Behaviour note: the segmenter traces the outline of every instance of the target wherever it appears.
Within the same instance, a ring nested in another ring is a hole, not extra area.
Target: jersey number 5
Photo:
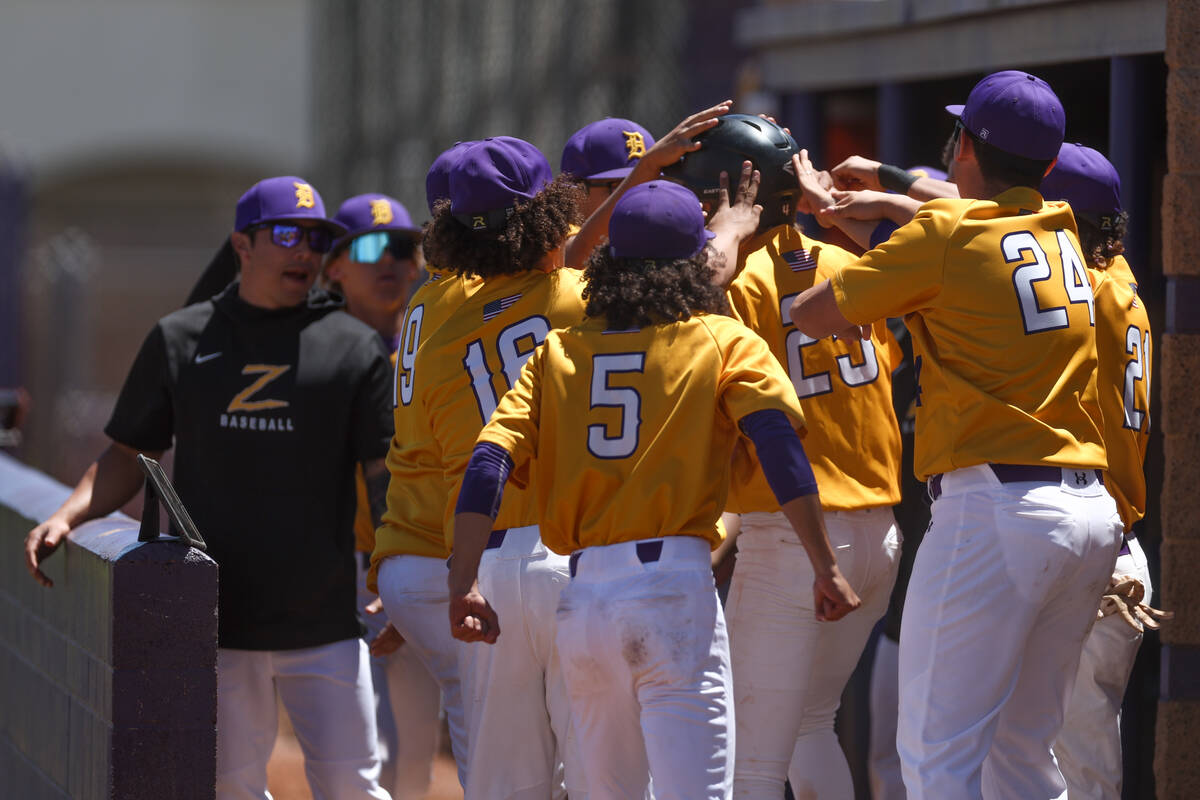
[[[1022,262],[1012,272],[1012,280],[1022,315],[1026,335],[1069,327],[1068,308],[1064,306],[1042,308],[1037,297],[1034,284],[1049,280],[1052,276],[1052,270],[1044,250],[1031,231],[1021,231],[1008,234],[1001,240],[1001,247],[1006,263]],[[1059,249],[1061,277],[1069,304],[1086,303],[1089,315],[1089,324],[1095,326],[1094,294],[1081,256],[1071,239],[1063,229],[1055,233]]]
[[[612,387],[609,379],[611,375],[623,373],[643,373],[646,353],[623,353],[619,354],[593,354],[593,366],[590,392],[590,409],[605,408],[616,408],[621,410],[620,425],[616,436],[609,436],[609,427],[604,424],[592,424],[587,427],[587,446],[591,454],[602,459],[620,459],[629,457],[637,450],[641,422],[641,398],[636,389],[626,386]]]
[[[540,344],[544,341],[550,330],[550,323],[545,317],[534,316],[526,318],[503,329],[497,337],[495,347],[508,388],[515,386],[519,378],[522,367]],[[481,338],[469,343],[463,365],[471,379],[471,387],[476,399],[483,424],[487,423],[499,402],[492,380],[493,374],[489,367]]]

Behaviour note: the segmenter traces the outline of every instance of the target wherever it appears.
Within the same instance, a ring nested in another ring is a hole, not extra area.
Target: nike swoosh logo
[[[201,364],[216,358],[222,354],[221,350],[216,352],[201,356],[198,353],[195,357],[194,363]]]

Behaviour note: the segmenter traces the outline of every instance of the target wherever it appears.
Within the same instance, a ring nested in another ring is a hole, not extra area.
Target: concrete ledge
[[[138,543],[138,523],[120,514],[80,526],[44,565],[56,586],[45,590],[28,577],[20,554],[26,532],[56,509],[70,492],[67,488],[0,453],[0,546],[14,556],[0,560],[0,679],[6,712],[0,719],[0,774],[13,777],[0,793],[11,797],[133,798],[212,798],[215,779],[216,641],[217,567],[209,557],[173,539]]]

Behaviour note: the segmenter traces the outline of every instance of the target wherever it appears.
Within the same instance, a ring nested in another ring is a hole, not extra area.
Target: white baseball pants
[[[1123,528],[1114,502],[1092,471],[1061,470],[1061,483],[1001,483],[989,466],[979,465],[943,474],[940,495],[933,503],[931,524],[918,551],[906,599],[900,644],[898,746],[909,799],[984,798],[1035,800],[1058,797],[1066,787],[1051,754],[1086,635],[1115,562]]]
[[[586,548],[574,555],[575,575],[559,600],[557,642],[571,705],[588,792],[592,798],[638,798],[646,795],[651,774],[656,800],[722,800],[731,796],[735,734],[728,643],[724,618],[714,587],[708,542],[695,536],[670,536],[665,538]]]
[[[906,796],[896,744],[897,729],[898,693],[898,667],[899,643],[882,634],[877,641],[871,676],[870,693],[870,714],[868,768],[871,800],[905,800]]]
[[[1095,622],[1085,641],[1074,686],[1067,704],[1063,728],[1054,744],[1054,753],[1067,786],[1068,800],[1120,800],[1123,772],[1120,726],[1120,710],[1128,681],[1143,636],[1114,615]],[[1145,555],[1136,538],[1129,541],[1129,553],[1118,556],[1113,575],[1130,575],[1139,579],[1146,588],[1145,603],[1151,605],[1152,597],[1150,578]]]
[[[885,613],[897,571],[901,541],[891,507],[824,513],[825,526],[843,574],[862,600],[861,608],[833,624],[815,620],[812,566],[792,526],[781,512],[743,514],[737,561],[727,605],[738,741],[734,794],[735,798],[782,798],[785,780],[790,780],[796,796],[813,799],[853,797],[850,771],[833,728],[842,692],[878,619]]]
[[[440,737],[441,691],[436,681],[411,647],[402,646],[398,651],[383,657],[370,656],[371,675],[374,691],[378,745],[381,768],[379,783],[396,800],[419,800],[427,794],[432,778],[432,768]],[[365,607],[377,598],[366,586],[367,570],[362,558],[356,556],[359,612],[367,628],[365,640],[368,645],[388,623],[386,610],[373,615],[366,613]]]
[[[449,625],[449,595],[447,583],[448,571],[445,561],[439,558],[409,555],[387,557],[379,566],[378,585],[388,618],[406,640],[401,649],[410,648],[440,686],[453,750],[457,764],[460,783],[466,786],[468,738],[458,660],[462,644],[452,637]]]
[[[276,693],[286,709],[305,758],[305,772],[315,800],[335,800],[348,797],[387,799],[390,795],[377,784],[379,770],[368,653],[361,639],[349,639],[313,648],[277,651],[218,649],[217,758],[216,800],[269,800],[266,766],[277,736],[278,716]]]
[[[501,546],[485,550],[479,566],[478,586],[497,613],[501,630],[497,644],[473,643],[463,645],[459,655],[469,729],[469,776],[465,794],[466,800],[541,800],[569,793],[572,799],[586,796],[581,776],[578,772],[571,729],[571,715],[554,642],[559,594],[568,581],[568,559],[544,548],[536,525],[507,529]],[[448,614],[442,624],[449,630]]]

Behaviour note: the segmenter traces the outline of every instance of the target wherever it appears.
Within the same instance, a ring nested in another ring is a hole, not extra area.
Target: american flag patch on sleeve
[[[521,298],[522,294],[518,294],[487,302],[483,308],[483,321],[486,322],[491,320],[516,303]]]
[[[780,255],[790,267],[793,272],[798,272],[815,269],[817,265],[815,261],[807,250],[800,249],[781,253]]]

